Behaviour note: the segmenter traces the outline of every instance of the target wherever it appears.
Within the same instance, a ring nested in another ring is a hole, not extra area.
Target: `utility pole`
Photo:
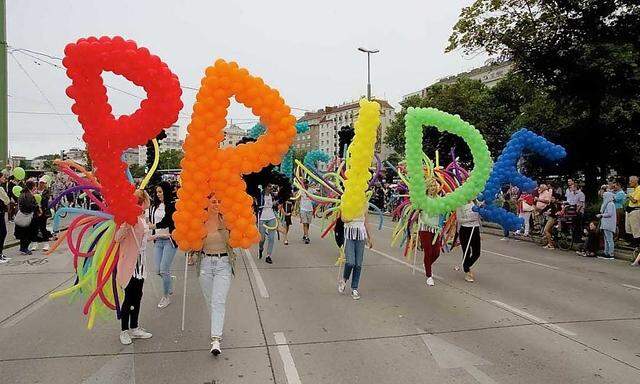
[[[0,18],[1,22],[0,29],[0,46],[1,50],[0,55],[0,167],[4,168],[8,160],[8,105],[7,74],[7,50],[6,27],[6,0],[0,0]]]
[[[359,46],[358,50],[367,54],[367,99],[371,101],[371,90],[370,69],[370,55],[373,54],[380,52],[378,51],[380,50],[374,49],[373,50],[360,47]]]

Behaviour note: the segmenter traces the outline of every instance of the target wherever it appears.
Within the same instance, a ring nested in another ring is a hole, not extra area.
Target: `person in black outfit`
[[[18,200],[18,209],[21,214],[26,215],[32,215],[28,225],[24,226],[15,225],[15,237],[20,240],[20,253],[24,255],[31,255],[32,253],[29,249],[29,245],[35,238],[36,228],[34,224],[33,216],[36,212],[38,208],[38,205],[33,194],[35,190],[35,182],[29,179],[25,184],[25,188],[23,188]]]

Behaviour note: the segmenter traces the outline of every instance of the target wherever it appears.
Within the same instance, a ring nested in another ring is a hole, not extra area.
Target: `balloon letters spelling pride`
[[[490,174],[492,162],[487,145],[479,131],[472,125],[466,122],[456,115],[452,115],[434,108],[417,108],[409,107],[405,116],[405,146],[410,200],[414,207],[432,215],[450,212],[474,199],[483,188]],[[423,125],[434,126],[440,131],[445,131],[461,137],[467,143],[473,157],[474,167],[466,181],[454,191],[443,197],[428,197],[426,191],[426,183],[424,174],[422,145],[423,141]]]
[[[374,157],[374,152],[377,133],[377,128],[380,123],[380,105],[376,102],[363,99],[360,102],[359,114],[354,126],[355,136],[348,149],[346,174],[346,179],[344,182],[344,192],[341,198],[341,209],[342,217],[346,220],[352,220],[360,216],[363,212],[367,204],[367,199],[366,192],[371,175],[369,168]]]
[[[229,243],[233,247],[247,248],[260,240],[252,207],[252,199],[246,192],[246,185],[242,178],[243,174],[257,172],[269,164],[279,164],[283,155],[287,152],[296,135],[295,118],[277,90],[270,88],[261,78],[250,75],[248,71],[234,62],[227,62],[221,59],[206,69],[193,109],[192,119],[188,127],[188,133],[183,147],[185,154],[182,160],[181,186],[178,192],[177,210],[173,217],[177,228],[172,234],[182,250],[200,250],[206,233],[204,225],[207,218],[206,209],[209,203],[209,196],[213,193],[220,202],[220,210],[230,231]],[[229,98],[235,95],[235,100],[252,109],[266,128],[266,132],[253,143],[240,144],[236,147],[218,148],[224,138],[227,110],[230,104]]]
[[[139,46],[133,41],[117,37],[81,38],[75,43],[68,44],[65,48],[65,57],[62,62],[67,69],[67,76],[73,81],[66,91],[69,97],[75,100],[72,108],[84,130],[83,139],[87,144],[88,152],[95,169],[95,174],[103,188],[102,192],[109,212],[114,215],[114,219],[117,224],[125,222],[135,224],[142,209],[137,203],[134,193],[135,186],[128,181],[126,174],[127,164],[120,159],[124,150],[144,144],[177,120],[179,112],[183,105],[180,99],[181,90],[178,78],[159,57],[150,53],[148,49]],[[117,75],[121,75],[146,91],[148,97],[140,103],[140,108],[131,114],[115,118],[108,100],[107,91],[101,76],[102,71],[109,71]]]
[[[493,169],[484,191],[477,197],[485,202],[484,207],[475,208],[480,214],[484,220],[490,221],[500,224],[505,230],[512,231],[520,229],[524,223],[523,219],[501,208],[494,205],[496,197],[499,193],[502,185],[510,184],[519,188],[524,192],[532,192],[536,187],[536,182],[518,172],[516,166],[524,150],[529,150],[538,154],[549,160],[554,161],[560,160],[566,156],[565,149],[526,129],[523,128],[514,133],[498,158]]]

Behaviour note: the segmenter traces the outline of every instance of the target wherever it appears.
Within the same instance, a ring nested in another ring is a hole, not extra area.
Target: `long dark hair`
[[[161,203],[155,191],[156,188],[159,187],[162,189],[165,206],[169,205],[173,205],[175,202],[175,197],[173,192],[173,188],[170,183],[166,181],[161,181],[163,182],[158,183],[154,189],[152,196],[153,196],[153,204],[155,208]]]

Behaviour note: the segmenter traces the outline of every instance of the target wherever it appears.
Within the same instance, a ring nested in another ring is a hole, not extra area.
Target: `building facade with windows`
[[[319,149],[324,151],[331,156],[335,156],[342,155],[344,149],[338,148],[339,144],[338,132],[344,127],[349,127],[353,128],[358,116],[359,104],[358,100],[337,106],[325,107],[324,114],[319,123],[319,130],[318,145]],[[384,160],[393,151],[383,143],[384,136],[394,117],[395,111],[393,107],[385,100],[373,99],[381,105],[381,123],[378,129],[376,146],[375,150]]]
[[[407,94],[402,98],[405,100],[413,96],[425,97],[428,88],[434,85],[449,85],[454,84],[459,78],[467,78],[480,81],[488,87],[493,87],[509,73],[514,69],[513,62],[509,61],[504,62],[493,62],[467,72],[465,72],[440,79],[434,83],[418,91]]]
[[[319,124],[324,115],[323,109],[316,112],[306,112],[297,122],[305,122],[309,125],[309,129],[303,133],[297,134],[292,147],[297,150],[311,151],[319,149]]]
[[[224,128],[224,138],[220,145],[221,148],[229,147],[233,147],[244,137],[248,135],[247,131],[234,124],[231,124]]]

